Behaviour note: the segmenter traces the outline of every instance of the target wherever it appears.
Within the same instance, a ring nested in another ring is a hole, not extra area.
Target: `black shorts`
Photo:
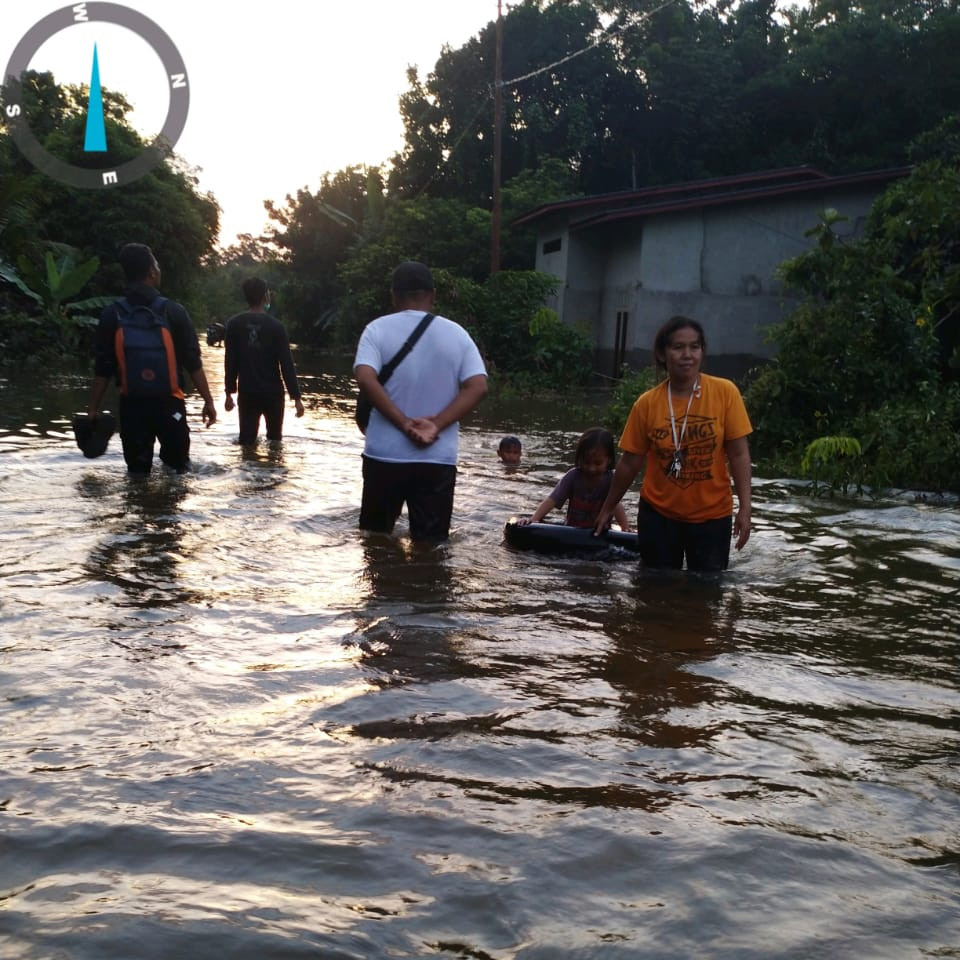
[[[688,571],[713,572],[724,570],[728,567],[732,527],[732,516],[695,523],[691,523],[670,519],[657,512],[649,503],[641,499],[638,507],[637,530],[640,557],[644,566],[659,569],[682,569],[685,557]]]
[[[184,399],[175,397],[147,398],[120,396],[119,403],[120,434],[124,458],[130,473],[147,474],[151,472],[155,440],[159,442],[159,455],[162,462],[179,473],[185,472],[189,465],[190,435]]]
[[[285,397],[284,393],[267,395],[238,392],[237,402],[239,422],[239,442],[243,445],[251,445],[256,442],[259,430],[259,423],[262,415],[265,422],[267,440],[278,441],[282,439],[282,430],[285,408]]]
[[[376,460],[363,455],[363,490],[359,525],[362,530],[390,533],[406,502],[411,538],[416,541],[443,542],[448,538],[451,519],[457,468],[453,465],[426,463],[395,463]]]

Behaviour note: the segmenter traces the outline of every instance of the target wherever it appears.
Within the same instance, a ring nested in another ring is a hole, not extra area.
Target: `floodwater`
[[[554,405],[490,404],[464,429],[453,539],[445,549],[414,551],[405,537],[365,537],[357,531],[361,443],[350,417],[349,380],[302,356],[308,416],[289,420],[283,448],[244,453],[235,445],[236,419],[194,429],[194,473],[128,481],[115,437],[106,457],[86,462],[72,442],[68,416],[85,405],[86,379],[67,373],[35,383],[0,383],[0,955],[7,960],[430,958],[509,960],[596,958],[893,960],[960,957],[960,515],[956,503],[814,499],[794,484],[757,481],[754,536],[723,578],[641,575],[632,558],[570,559],[514,552],[501,543],[504,519],[535,506],[568,464],[573,437],[591,423],[562,421]],[[502,432],[522,435],[525,463],[511,474],[495,458]],[[222,352],[207,350],[207,367],[219,401]]]

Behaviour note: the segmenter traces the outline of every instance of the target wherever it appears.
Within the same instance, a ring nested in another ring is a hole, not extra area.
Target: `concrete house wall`
[[[711,371],[735,377],[761,359],[771,356],[774,348],[766,341],[767,330],[794,309],[797,302],[784,294],[775,272],[780,264],[809,248],[815,240],[803,234],[818,223],[820,211],[832,207],[848,219],[835,227],[835,233],[852,237],[860,234],[873,201],[896,172],[883,179],[825,178],[802,186],[802,192],[769,193],[762,197],[704,197],[704,201],[669,210],[645,210],[635,206],[621,215],[622,200],[600,198],[588,211],[574,203],[548,210],[538,221],[536,269],[556,276],[560,284],[551,305],[565,322],[585,331],[596,343],[595,369],[608,376],[616,376],[624,362],[637,369],[652,362],[650,349],[656,329],[673,314],[693,316],[705,325]]]

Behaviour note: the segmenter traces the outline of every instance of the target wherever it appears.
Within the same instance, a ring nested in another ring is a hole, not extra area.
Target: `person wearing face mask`
[[[732,535],[737,551],[747,544],[751,529],[751,469],[748,436],[753,430],[739,390],[731,381],[702,373],[706,342],[702,325],[688,317],[674,316],[656,332],[653,352],[659,369],[666,373],[665,380],[636,399],[618,443],[622,451],[609,493],[599,513],[595,529],[598,534],[607,528],[617,504],[643,468],[637,524],[641,563],[650,568],[681,569],[686,559],[687,570],[709,572],[727,569]],[[739,507],[734,516],[731,476]]]
[[[272,443],[281,441],[285,407],[285,389],[294,403],[297,418],[304,416],[304,407],[286,330],[277,319],[266,312],[270,305],[270,293],[266,283],[261,278],[251,277],[244,281],[242,287],[249,309],[230,318],[226,324],[224,371],[225,409],[230,412],[234,407],[233,393],[237,393],[237,403],[239,419],[239,444],[246,446],[256,444],[261,416],[265,422],[267,439]]]

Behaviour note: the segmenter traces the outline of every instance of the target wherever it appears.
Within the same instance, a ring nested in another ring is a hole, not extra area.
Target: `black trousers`
[[[664,517],[642,498],[638,507],[637,530],[641,561],[645,567],[664,569],[682,569],[685,557],[688,570],[702,572],[724,571],[728,566],[732,526],[732,516],[695,523],[689,523]]]
[[[407,506],[411,538],[416,541],[443,542],[448,538],[451,519],[456,478],[456,467],[452,465],[425,463],[396,463],[381,461],[363,456],[363,490],[359,525],[361,529],[388,533],[392,531],[405,502]]]
[[[159,441],[159,455],[162,462],[179,473],[185,472],[189,466],[190,432],[183,398],[170,397],[152,398],[121,396],[119,402],[120,433],[124,458],[129,472],[137,474],[149,474],[152,468],[155,441]]]
[[[259,424],[261,415],[265,420],[267,440],[278,441],[282,439],[282,430],[285,408],[285,395],[281,393],[268,395],[239,392],[237,399],[239,426],[239,442],[243,445],[251,445],[256,442],[259,430]]]

